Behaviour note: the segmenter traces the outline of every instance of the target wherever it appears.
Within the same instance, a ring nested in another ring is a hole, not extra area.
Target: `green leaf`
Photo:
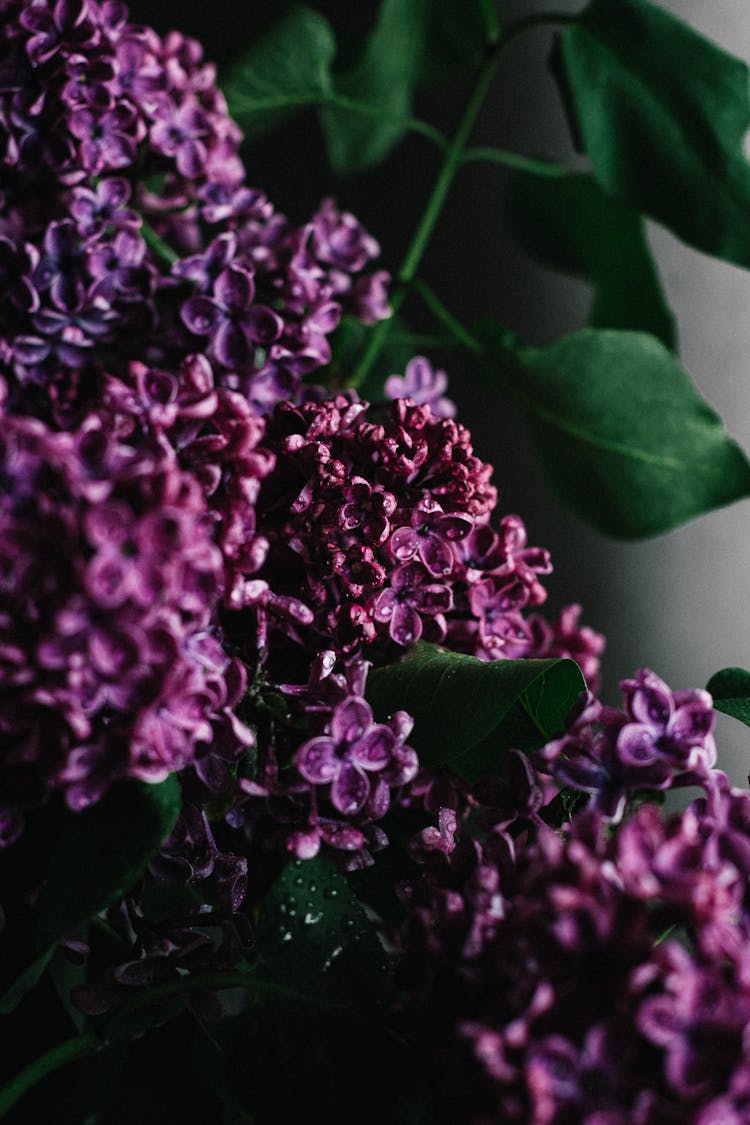
[[[377,113],[372,117],[336,106],[328,106],[323,109],[321,117],[332,167],[336,173],[348,173],[366,168],[382,160],[406,133],[404,120],[410,114],[412,92],[417,80],[421,62],[421,47],[427,0],[383,0],[375,27],[365,43],[361,56],[350,70],[336,79],[336,94],[351,97],[373,108]]]
[[[507,390],[523,409],[541,460],[555,489],[574,510],[605,533],[626,538],[638,538],[663,532],[691,518],[750,494],[750,466],[743,452],[727,434],[718,416],[703,400],[678,362],[655,338],[641,333],[583,330],[542,349],[509,350],[506,337],[497,325],[480,330]]]
[[[562,730],[566,716],[586,686],[580,670],[572,660],[502,660],[486,662],[420,642],[402,662],[373,670],[368,678],[367,695],[377,718],[382,720],[401,707],[414,717],[415,725],[409,741],[419,755],[422,765],[450,764],[470,780],[498,770],[503,752],[512,748],[527,749],[540,746]]]
[[[415,1079],[414,1061],[390,1031],[391,1007],[394,995],[387,955],[347,879],[330,856],[320,855],[313,860],[292,862],[272,887],[262,909],[257,931],[258,963],[249,980],[255,979],[258,986],[247,993],[252,1003],[241,1016],[216,1025],[215,1035],[221,1041],[237,1097],[251,1109],[253,1120],[287,1122],[309,1117],[311,1089],[315,1091],[315,1118],[333,1124],[354,1119],[365,1122],[398,1120],[397,1104]],[[371,1084],[372,1073],[388,1074],[388,1082]]]
[[[512,178],[508,198],[509,213],[514,230],[524,248],[550,266],[586,278],[594,287],[594,300],[590,321],[593,327],[646,330],[658,338],[672,351],[675,347],[675,323],[666,301],[645,235],[643,220],[634,210],[606,193],[591,176],[576,174],[550,176],[521,171]]]
[[[259,959],[257,974],[265,982],[271,981],[308,999],[313,1006],[352,1006],[355,997],[360,1006],[381,1002],[391,989],[388,959],[373,927],[345,877],[328,855],[320,855],[311,860],[294,861],[288,865],[269,893],[259,923],[257,937]]]
[[[346,72],[335,76],[335,94],[342,102],[325,106],[321,118],[332,167],[339,174],[363,170],[383,160],[406,133],[415,88],[447,78],[458,69],[481,60],[486,40],[495,30],[487,14],[488,4],[477,0],[382,0],[374,28],[364,43],[360,56]],[[344,102],[349,97],[360,104],[360,110],[347,109]],[[361,106],[368,107],[372,114],[362,112]]]
[[[750,265],[750,168],[741,149],[750,121],[748,67],[669,14],[643,0],[594,0],[580,18],[561,33],[559,59],[563,72],[562,85],[579,143],[591,160],[593,173],[604,189],[664,223],[685,241],[709,253],[744,266]]]
[[[51,857],[44,888],[38,900],[36,938],[38,955],[0,1000],[0,1012],[10,1011],[41,976],[59,941],[130,890],[141,878],[149,861],[173,827],[180,809],[180,785],[173,774],[159,785],[128,780],[117,782],[99,802],[78,813],[67,811],[59,820],[56,836],[46,841]]]
[[[303,106],[321,104],[332,90],[331,66],[336,50],[334,35],[327,21],[318,13],[307,7],[296,6],[235,61],[222,81],[222,88],[227,101],[230,114],[245,131],[257,137],[277,126]]]
[[[713,697],[714,709],[739,720],[750,727],[750,671],[737,667],[731,667],[718,672],[709,680],[706,689]]]

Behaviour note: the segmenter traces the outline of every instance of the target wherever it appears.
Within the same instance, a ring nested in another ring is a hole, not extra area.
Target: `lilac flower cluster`
[[[413,780],[419,767],[416,753],[406,742],[414,723],[405,711],[397,711],[383,723],[376,723],[364,695],[369,664],[360,658],[338,663],[334,651],[326,651],[313,661],[309,681],[305,685],[281,684],[276,688],[301,721],[304,737],[300,740],[298,724],[275,724],[272,739],[259,727],[258,754],[259,764],[254,777],[240,777],[239,786],[242,796],[227,817],[232,824],[245,826],[252,839],[267,847],[277,841],[299,858],[313,858],[324,844],[336,850],[349,869],[371,862],[370,854],[384,847],[388,840],[378,823],[389,809],[393,795]]]
[[[388,653],[423,638],[487,659],[582,652],[588,659],[587,671],[595,678],[603,640],[591,631],[577,629],[576,608],[567,611],[567,634],[523,617],[524,609],[542,604],[547,594],[539,579],[552,569],[547,551],[527,546],[524,525],[517,516],[503,516],[496,530],[490,524],[497,493],[490,481],[492,469],[475,455],[465,427],[407,399],[396,400],[385,415],[343,394],[331,400],[297,406],[281,403],[269,417],[263,445],[275,456],[275,470],[261,483],[256,512],[269,544],[267,559],[258,574],[282,601],[274,604],[266,597],[256,626],[260,647],[264,647],[269,613],[294,640],[351,653],[365,647]],[[295,621],[288,619],[294,598]]]
[[[94,802],[120,777],[158,781],[179,770],[184,810],[142,885],[111,914],[133,955],[78,996],[85,1011],[103,1011],[130,986],[238,963],[251,940],[242,903],[249,857],[279,846],[303,858],[330,847],[353,869],[386,844],[382,817],[416,778],[419,763],[408,743],[412,719],[401,710],[379,724],[365,699],[366,671],[423,637],[484,659],[575,654],[593,687],[603,639],[579,625],[576,606],[549,625],[536,611],[546,598],[547,551],[529,546],[522,520],[508,514],[492,525],[497,492],[445,394],[446,377],[418,356],[386,387],[391,406],[375,409],[348,393],[330,398],[307,382],[331,359],[330,336],[345,312],[370,325],[387,316],[387,273],[370,268],[380,249],[354,216],[326,198],[308,223],[294,225],[247,183],[238,152],[240,136],[196,42],[132,25],[120,0],[0,0],[0,564],[0,730],[2,734],[0,844],[17,841],[25,813],[60,791],[72,810]],[[185,893],[183,912],[159,914],[160,894],[174,903],[176,887]]]
[[[174,370],[187,353],[204,351],[213,366],[216,383],[241,391],[262,408],[299,393],[302,379],[330,359],[329,337],[344,309],[370,324],[388,314],[385,272],[366,272],[379,247],[353,216],[326,199],[311,221],[297,228],[275,210],[262,193],[246,186],[238,149],[241,133],[229,117],[211,65],[203,61],[200,45],[174,32],[164,38],[127,22],[127,8],[115,0],[3,0],[0,36],[0,281],[0,360],[7,366],[14,409],[34,415],[45,409],[58,425],[70,425],[99,387],[102,348],[122,359],[134,358]]]
[[[649,670],[641,670],[631,679],[622,681],[623,710],[605,707],[590,693],[584,696],[568,721],[564,735],[546,746],[539,756],[540,768],[552,773],[557,784],[590,793],[590,803],[612,821],[620,821],[628,796],[640,791],[663,790],[675,785],[704,784],[716,762],[716,749],[712,732],[715,720],[711,697],[707,692],[698,690],[672,692],[662,680]]]
[[[4,747],[2,762],[3,838],[6,844],[20,833],[23,809],[39,804],[52,788],[63,788],[68,804],[76,809],[98,799],[115,778],[128,775],[156,782],[193,761],[199,744],[210,744],[223,730],[236,756],[253,738],[230,712],[243,691],[244,670],[223,651],[214,615],[222,590],[221,555],[213,542],[204,497],[195,479],[182,472],[175,458],[135,428],[123,433],[106,413],[92,411],[79,427],[66,433],[54,432],[39,420],[2,414],[0,429],[0,555],[4,580],[0,592],[0,655],[3,682],[0,710]]]
[[[239,963],[252,947],[252,926],[242,907],[247,889],[247,858],[220,850],[205,811],[186,802],[173,830],[149,865],[143,887],[107,912],[108,923],[123,945],[131,947],[131,959],[116,965],[104,965],[94,978],[73,988],[72,999],[77,1008],[89,1016],[101,1015],[126,1000],[138,988],[179,980],[183,976],[228,969]],[[222,1013],[220,1005],[213,993],[192,993],[191,1007],[203,1017],[215,1018]]]
[[[564,835],[548,827],[529,807],[499,821],[479,837],[466,816],[444,807],[437,828],[424,830],[414,844],[424,874],[403,889],[407,918],[402,935],[406,956],[404,981],[412,988],[411,1028],[428,1052],[429,1064],[451,1121],[482,1124],[492,1121],[545,1125],[660,1125],[671,1123],[741,1125],[750,1110],[746,1032],[750,1019],[750,979],[747,952],[750,929],[750,795],[729,788],[722,773],[711,774],[705,795],[681,814],[666,819],[654,805],[641,805],[614,835],[596,808],[575,815]]]

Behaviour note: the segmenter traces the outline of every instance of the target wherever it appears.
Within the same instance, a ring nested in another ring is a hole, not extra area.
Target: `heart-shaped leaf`
[[[494,356],[505,387],[522,408],[551,483],[570,506],[599,529],[614,536],[636,538],[657,534],[700,514],[750,494],[750,463],[724,429],[720,419],[699,394],[676,359],[654,337],[641,333],[585,329],[542,349],[513,349],[498,325],[479,330],[490,354]]]
[[[401,708],[412,714],[416,724],[408,742],[415,748],[423,765],[450,764],[470,780],[498,770],[504,750],[538,747],[562,730],[566,716],[586,686],[579,668],[572,660],[502,660],[487,662],[421,642],[402,662],[371,671],[366,693],[377,718],[382,719]]]
[[[508,210],[514,230],[524,248],[550,266],[585,278],[593,284],[594,296],[590,322],[594,327],[644,330],[654,335],[673,351],[675,347],[675,328],[645,236],[643,220],[637,212],[606,193],[592,177],[579,174],[546,175],[523,171],[512,178],[508,196]]]
[[[720,671],[713,675],[705,688],[713,697],[715,709],[741,721],[746,725],[750,726],[750,671],[737,667],[732,667]]]
[[[292,862],[273,885],[262,908],[257,934],[258,964],[249,976],[251,1003],[243,1014],[215,1028],[240,1102],[249,1106],[256,1121],[296,1121],[309,1113],[311,1089],[315,1091],[315,1117],[332,1123],[351,1119],[353,1105],[357,1121],[394,1121],[394,1109],[415,1082],[414,1060],[404,1057],[403,1045],[390,1031],[390,1005],[395,998],[386,951],[347,880],[330,856],[321,855],[312,860]],[[388,1082],[371,1084],[372,1073],[388,1074]],[[366,1089],[366,1105],[357,1104]]]
[[[318,13],[307,7],[295,6],[276,24],[235,60],[222,80],[222,87],[231,116],[253,137],[257,137],[279,125],[290,115],[306,105],[320,105],[332,88],[331,67],[336,48],[334,35],[327,21]]]
[[[750,265],[750,167],[741,148],[750,122],[747,66],[665,11],[643,0],[596,0],[561,35],[559,57],[563,89],[579,144],[591,160],[593,173],[604,189],[665,224],[685,241],[709,253],[744,266]]]
[[[41,976],[59,941],[123,895],[140,880],[149,861],[173,827],[179,812],[181,799],[179,782],[174,774],[158,785],[129,780],[116,783],[99,802],[77,813],[67,810],[56,821],[56,837],[47,841],[50,857],[45,885],[38,900],[36,938],[37,956],[0,1000],[0,1012],[10,1011]]]

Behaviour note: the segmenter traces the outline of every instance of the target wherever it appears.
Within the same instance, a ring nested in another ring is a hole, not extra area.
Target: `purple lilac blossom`
[[[407,365],[403,376],[395,374],[390,376],[385,382],[384,391],[388,399],[411,398],[415,403],[429,405],[436,416],[453,418],[456,412],[455,403],[444,396],[448,383],[447,374],[441,370],[434,370],[426,356],[416,356],[411,359]]]
[[[238,785],[240,796],[227,819],[235,826],[243,826],[254,844],[265,850],[274,843],[301,858],[312,858],[324,844],[335,850],[346,868],[353,869],[372,863],[371,853],[383,849],[388,839],[379,824],[396,795],[417,776],[418,758],[407,742],[414,722],[405,711],[397,711],[383,723],[376,723],[364,695],[369,664],[359,659],[343,661],[330,649],[312,660],[307,683],[275,685],[290,711],[287,728],[278,718],[273,740],[258,732],[258,768],[253,777],[242,773]],[[300,728],[309,735],[300,741]]]
[[[401,933],[405,957],[401,982],[410,987],[409,1026],[425,1053],[427,1067],[449,1119],[465,1125],[494,1121],[564,1125],[580,1122],[632,1125],[739,1123],[745,1119],[748,1103],[747,1029],[750,1019],[747,949],[750,916],[745,889],[750,871],[750,794],[730,789],[723,774],[714,771],[705,776],[706,795],[680,814],[667,817],[654,805],[643,805],[613,834],[597,809],[577,813],[562,834],[528,811],[508,823],[485,820],[481,839],[471,832],[482,806],[476,799],[439,811],[436,827],[423,830],[412,846],[424,872],[402,888],[407,917]]]
[[[134,777],[156,782],[193,762],[199,744],[210,742],[219,727],[229,727],[237,751],[253,742],[251,733],[229,715],[234,702],[226,676],[240,672],[222,649],[214,615],[222,593],[222,556],[212,541],[210,520],[198,482],[180,469],[175,457],[136,431],[120,434],[108,414],[92,412],[77,430],[55,434],[38,420],[3,415],[0,451],[4,487],[0,505],[0,551],[4,576],[0,612],[3,687],[0,721],[5,747],[2,764],[4,803],[20,811],[42,802],[53,789],[61,789],[74,810],[99,799],[116,777]]]
[[[129,954],[128,960],[92,970],[86,983],[72,988],[71,1002],[88,1016],[103,1014],[131,998],[137,989],[178,980],[193,974],[231,970],[252,950],[252,925],[242,909],[247,887],[247,858],[220,849],[205,811],[186,801],[174,828],[150,862],[143,886],[107,911],[107,922]],[[199,1016],[214,1018],[222,1014],[220,1003],[213,996],[195,991],[190,998],[191,1009]]]
[[[277,212],[261,192],[246,186],[238,150],[240,134],[216,85],[215,67],[203,61],[200,45],[174,31],[161,39],[153,30],[128,23],[125,5],[91,0],[33,0],[31,4],[4,3],[0,45],[3,61],[0,119],[8,133],[0,161],[3,190],[0,199],[0,271],[9,281],[0,294],[0,357],[7,362],[12,410],[43,416],[59,428],[79,423],[104,374],[97,345],[106,344],[109,353],[175,371],[188,353],[204,351],[213,366],[216,384],[244,395],[265,412],[280,399],[302,395],[302,378],[329,361],[329,337],[344,311],[371,324],[387,315],[387,273],[369,270],[380,249],[355,218],[327,199],[309,223],[297,228]],[[208,259],[219,244],[224,256],[220,270]],[[209,276],[208,284],[200,279],[201,257]]]
[[[698,690],[672,692],[662,680],[649,670],[641,670],[631,679],[622,681],[623,710],[602,706],[590,692],[584,695],[568,721],[565,735],[544,746],[538,757],[540,767],[554,776],[556,782],[590,794],[590,803],[613,821],[621,820],[629,796],[644,790],[662,790],[676,785],[703,784],[716,764],[716,748],[712,732],[715,720],[711,697],[707,692]]]

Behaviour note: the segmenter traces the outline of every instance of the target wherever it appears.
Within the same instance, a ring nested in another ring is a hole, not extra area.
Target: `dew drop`
[[[356,923],[352,917],[348,915],[343,915],[341,919],[340,925],[342,929],[351,931],[355,927]]]
[[[322,912],[317,912],[315,913],[310,911],[305,914],[304,919],[304,923],[307,925],[312,925],[316,924],[320,921],[323,916]]]
[[[324,897],[328,899],[335,899],[338,895],[338,889],[334,887],[329,887],[324,890]]]
[[[321,971],[324,972],[328,971],[335,959],[339,957],[343,950],[343,946],[336,946],[331,952],[322,966]]]

